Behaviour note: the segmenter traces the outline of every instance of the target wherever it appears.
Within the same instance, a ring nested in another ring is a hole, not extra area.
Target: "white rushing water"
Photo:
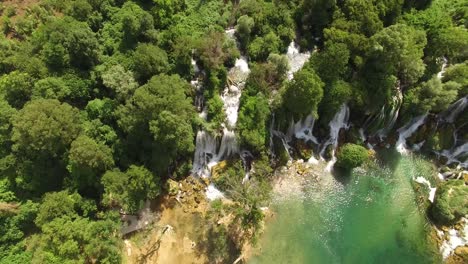
[[[286,56],[287,56],[289,63],[290,69],[287,74],[287,76],[288,80],[292,80],[293,78],[294,73],[300,70],[303,66],[309,59],[311,55],[309,51],[301,53],[297,44],[293,41],[292,41],[289,46],[287,52]]]
[[[431,186],[431,183],[425,178],[420,176],[416,178],[413,180],[419,183],[427,186],[429,190],[429,194],[428,199],[431,203],[433,203],[436,191],[437,188]]]
[[[250,71],[246,56],[242,56],[235,61],[235,66],[228,71],[228,84],[224,89],[220,97],[223,102],[223,109],[226,115],[226,119],[222,126],[223,127],[221,140],[207,132],[202,130],[197,132],[196,145],[193,162],[192,174],[199,177],[211,177],[211,168],[220,161],[230,157],[235,154],[239,153],[239,148],[234,130],[237,122],[239,105],[241,94]],[[222,193],[211,183],[206,190],[207,198],[211,200],[222,197]],[[207,115],[206,107],[202,107],[204,103],[204,97],[197,98],[196,103],[200,117],[206,119]],[[228,38],[235,39],[235,28],[224,31]],[[197,78],[191,82],[199,91],[202,87]],[[192,59],[192,66],[195,73],[201,72],[195,61]]]
[[[442,79],[445,72],[448,61],[446,57],[443,57],[441,58],[442,62],[441,71],[437,73],[437,77],[438,79]]]
[[[459,157],[461,157],[465,156],[468,151],[468,142],[466,142],[449,150],[446,150],[442,151],[441,155],[446,157],[447,159],[447,164],[453,163],[455,162],[460,164],[460,166],[465,167],[468,165],[466,160],[459,160]]]
[[[444,120],[444,121],[449,123],[453,123],[458,116],[458,115],[464,111],[468,104],[468,97],[463,97],[455,102],[450,106],[449,106],[447,110],[440,114],[440,119]]]
[[[212,183],[208,185],[207,189],[205,194],[206,194],[207,199],[212,200],[210,201],[214,200],[224,198],[224,197],[223,193],[216,188],[213,183]]]
[[[291,119],[291,123],[289,127],[286,135],[290,142],[290,139],[291,141],[293,136],[297,138],[297,139],[301,139],[305,141],[310,141],[316,144],[318,144],[318,140],[317,139],[313,134],[313,132],[315,121],[312,114],[311,114],[306,117],[306,118],[295,123]]]
[[[338,113],[336,113],[333,119],[329,122],[330,132],[330,136],[328,140],[324,144],[321,151],[320,155],[322,158],[328,146],[332,144],[332,154],[331,152],[332,157],[325,168],[325,171],[332,171],[333,166],[336,162],[336,158],[335,153],[338,145],[339,135],[341,129],[348,129],[349,127],[348,122],[350,113],[349,108],[346,104],[343,104],[340,109]]]
[[[399,129],[398,128],[399,136],[399,137],[396,144],[396,148],[398,152],[402,154],[406,154],[409,152],[407,148],[406,140],[422,125],[423,125],[427,116],[427,114],[425,114],[414,118],[407,124]]]
[[[438,233],[439,237],[444,239],[444,240],[441,246],[440,251],[441,252],[444,259],[445,259],[452,254],[457,247],[462,246],[468,245],[468,220],[465,218],[462,219],[463,224],[463,228],[459,230],[451,229],[450,229],[445,235],[444,232],[439,230]]]
[[[242,56],[240,57],[242,58],[236,59],[234,67],[230,69],[228,76],[230,84],[226,86],[221,96],[221,98],[224,104],[224,110],[226,114],[227,118],[227,123],[226,125],[230,128],[234,128],[236,124],[238,116],[238,111],[241,94],[250,71],[247,61],[246,57]]]

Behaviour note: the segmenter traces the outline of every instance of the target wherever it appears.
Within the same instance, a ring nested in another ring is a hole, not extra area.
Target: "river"
[[[416,202],[416,195],[413,189],[414,179],[418,177],[432,177],[435,172],[430,164],[422,159],[409,156],[391,155],[392,157],[386,165],[374,165],[364,170],[354,170],[352,174],[343,178],[336,178],[327,172],[321,172],[319,181],[310,181],[294,193],[277,194],[271,207],[275,215],[268,221],[265,232],[259,239],[259,253],[250,259],[250,264],[269,263],[328,263],[360,263],[409,263],[414,264],[441,263],[440,256],[434,243],[429,242],[428,236],[430,227],[425,215]]]

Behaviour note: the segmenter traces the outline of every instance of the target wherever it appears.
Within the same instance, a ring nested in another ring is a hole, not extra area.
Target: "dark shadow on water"
[[[331,173],[335,179],[336,180],[341,183],[341,184],[346,185],[351,181],[352,175],[351,176],[352,172],[353,171],[346,169],[336,166],[335,165]]]
[[[398,165],[399,161],[401,157],[401,154],[397,152],[395,148],[392,147],[388,148],[385,147],[381,148],[375,149],[376,153],[376,157],[377,157],[382,166],[387,167],[392,171],[396,171],[395,170]]]

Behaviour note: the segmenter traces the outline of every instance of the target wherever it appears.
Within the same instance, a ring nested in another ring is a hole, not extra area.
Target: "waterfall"
[[[290,69],[287,74],[287,76],[288,80],[292,80],[293,78],[294,73],[300,70],[303,66],[309,59],[311,55],[309,51],[302,53],[299,52],[299,48],[296,43],[292,41],[289,46],[286,55],[288,59],[290,67]]]
[[[464,97],[458,100],[448,107],[449,108],[439,115],[439,119],[440,119],[448,123],[453,123],[460,113],[465,109],[468,104],[468,97]]]
[[[224,89],[220,97],[223,102],[223,109],[226,115],[226,119],[222,126],[222,135],[220,140],[205,131],[198,131],[196,139],[196,147],[193,162],[192,174],[199,177],[211,177],[211,168],[221,161],[230,157],[235,154],[239,153],[239,148],[234,130],[237,122],[239,105],[242,90],[244,86],[250,71],[246,57],[242,56],[238,59],[236,59],[234,67],[229,70],[228,75],[228,84]],[[211,200],[222,197],[222,193],[211,183],[206,190],[207,198]],[[200,111],[200,117],[207,119],[206,108],[197,105],[203,105],[204,97],[200,100],[196,100],[197,109]],[[235,29],[232,28],[225,31],[228,38],[234,39]],[[193,59],[192,64],[196,73],[201,71]],[[197,89],[198,86],[202,87],[197,80],[193,80],[192,83]]]
[[[447,159],[447,164],[454,163],[459,163],[460,166],[465,168],[468,167],[468,142],[466,142],[453,148],[449,150],[443,150],[441,154],[441,155],[446,157]],[[465,157],[464,161],[458,159],[463,157]]]
[[[316,144],[318,144],[318,142],[317,138],[313,135],[313,131],[315,122],[315,120],[312,114],[309,114],[304,120],[300,120],[296,123],[295,124],[293,120],[288,129],[287,137],[291,140],[293,136],[297,138],[297,139],[301,139],[305,141],[310,141]]]
[[[271,146],[273,149],[273,136],[274,136],[278,137],[281,141],[284,148],[288,156],[288,160],[292,160],[292,158],[290,152],[291,146],[289,146],[288,142],[291,140],[289,139],[288,141],[288,138],[283,132],[276,130],[270,130],[271,136]],[[273,150],[272,153],[274,152]]]
[[[401,91],[399,81],[395,89],[396,90],[396,94],[392,96],[392,103],[383,105],[378,114],[376,115],[372,115],[364,122],[363,129],[368,133],[369,137],[377,137],[381,142],[393,128],[399,116],[399,112],[403,101],[403,96]],[[364,141],[368,138],[366,137],[363,141]],[[370,145],[370,143],[367,144]]]
[[[432,187],[431,188],[431,183],[425,178],[420,176],[416,178],[413,180],[421,184],[426,185],[429,189],[429,195],[428,200],[432,203],[433,203],[436,191],[436,188]]]
[[[210,176],[209,165],[212,159],[216,157],[217,141],[212,135],[202,130],[197,132],[196,141],[196,146],[193,163],[192,172],[196,176],[201,177]]]
[[[221,98],[224,104],[224,109],[227,116],[227,127],[234,128],[237,121],[238,115],[238,111],[241,94],[241,92],[245,85],[246,80],[250,71],[246,58],[243,56],[235,61],[235,65],[229,72],[229,80],[231,84],[226,86],[221,96]]]
[[[399,87],[397,87],[397,94],[392,97],[392,103],[390,107],[390,111],[388,115],[385,115],[385,111],[384,112],[384,117],[387,116],[387,120],[385,120],[383,128],[379,129],[376,133],[379,137],[381,140],[385,137],[387,136],[388,132],[392,129],[396,122],[398,118],[401,105],[402,105],[403,100],[403,96],[401,91]],[[382,108],[385,110],[385,106]]]
[[[426,114],[413,118],[413,120],[409,122],[409,123],[397,130],[399,133],[399,137],[396,144],[396,148],[399,153],[403,154],[407,154],[408,152],[406,141],[422,124],[424,124],[427,114]]]
[[[321,158],[322,158],[328,146],[331,145],[333,146],[332,151],[332,159],[328,163],[325,169],[327,171],[331,171],[332,167],[336,163],[336,159],[335,152],[338,145],[339,135],[341,129],[348,129],[349,127],[348,122],[350,113],[349,108],[346,104],[343,104],[340,109],[338,113],[336,113],[333,119],[329,122],[330,132],[330,136],[328,140],[324,144],[320,153]]]
[[[446,57],[443,57],[441,58],[442,62],[441,71],[437,73],[437,77],[438,79],[442,79],[443,75],[445,72],[445,71],[448,61]]]

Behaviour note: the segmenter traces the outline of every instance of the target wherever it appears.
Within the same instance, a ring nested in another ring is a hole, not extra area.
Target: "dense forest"
[[[289,155],[309,159],[311,150],[319,157],[313,143],[295,142],[295,151],[284,150],[280,133],[286,133],[290,124],[310,117],[317,121],[313,131],[317,138],[326,138],[336,113],[347,107],[352,125],[340,143],[337,166],[346,169],[359,166],[367,157],[365,147],[396,143],[395,131],[416,117],[426,114],[428,119],[435,120],[455,103],[468,95],[468,34],[467,30],[468,4],[466,0],[244,0],[240,1],[216,0],[44,0],[40,1],[3,1],[0,5],[0,191],[0,263],[121,263],[120,213],[136,213],[148,199],[154,199],[169,192],[168,182],[181,180],[192,174],[197,144],[203,133],[215,139],[215,153],[223,137],[232,132],[237,147],[222,154],[222,160],[228,160],[216,173],[213,183],[239,206],[234,209],[243,228],[257,229],[263,216],[259,206],[268,199],[272,169],[286,163]],[[424,134],[425,143],[420,150],[431,158],[454,146],[451,130],[458,130],[456,141],[466,142],[468,117],[463,109],[450,131],[434,129]],[[250,73],[243,84],[236,121],[230,122],[223,103],[224,89],[236,82],[229,73],[241,58],[247,58]],[[440,221],[453,221],[466,213],[466,184],[455,181],[449,184],[460,185],[461,208],[445,208],[450,201],[440,201],[434,215]],[[286,54],[293,40],[302,52],[310,51],[310,59],[289,79],[290,67]],[[326,159],[334,158],[334,151],[329,148],[319,154]],[[358,128],[364,128],[367,136],[363,141]],[[242,184],[246,171],[250,171],[247,184]],[[233,37],[224,32],[233,28]]]

